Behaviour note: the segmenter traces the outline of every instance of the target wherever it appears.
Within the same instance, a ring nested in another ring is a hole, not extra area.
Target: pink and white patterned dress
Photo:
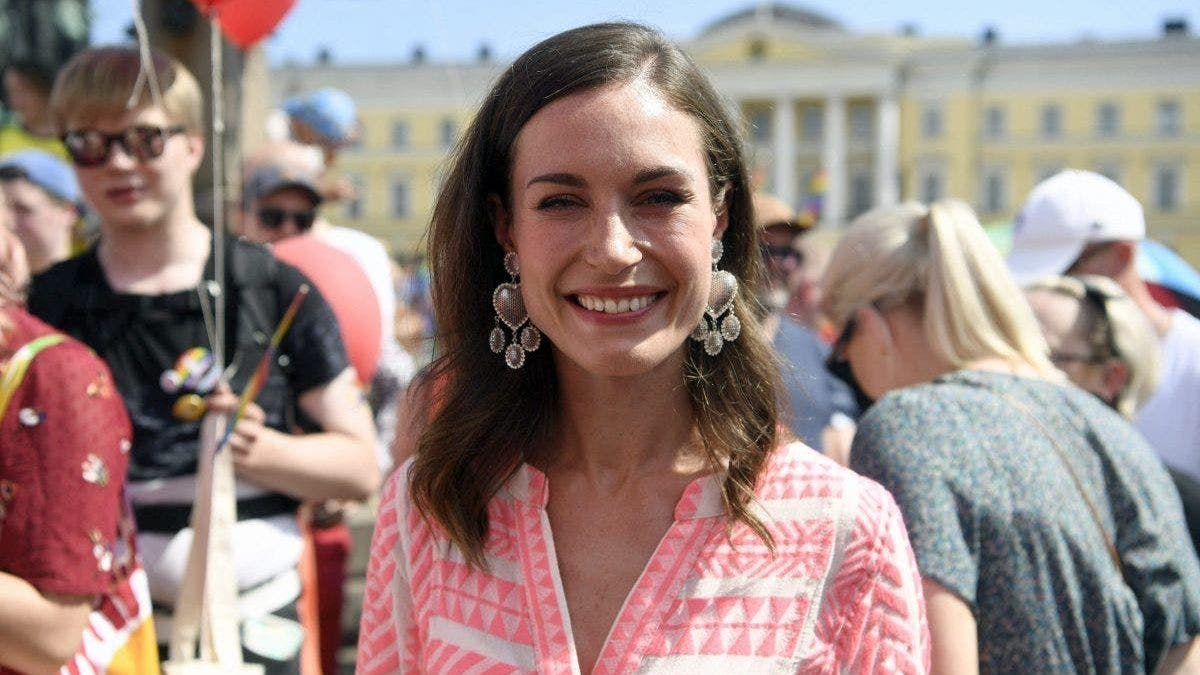
[[[716,476],[702,477],[688,486],[676,507],[674,521],[625,600],[592,673],[926,673],[930,666],[929,638],[919,574],[897,505],[883,488],[797,443],[776,450],[765,467],[756,490],[756,507],[776,542],[774,553],[741,522],[728,529]],[[358,649],[358,673],[580,673],[547,513],[548,485],[543,473],[525,464],[489,504],[490,528],[485,549],[489,571],[473,569],[439,531],[423,519],[408,496],[408,466],[395,473],[384,488],[372,547]]]

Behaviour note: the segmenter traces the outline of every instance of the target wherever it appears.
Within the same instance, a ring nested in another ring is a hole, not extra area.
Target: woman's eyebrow
[[[567,173],[550,173],[537,176],[529,180],[526,186],[527,188],[537,183],[549,183],[574,187],[585,187],[586,181],[578,175]]]

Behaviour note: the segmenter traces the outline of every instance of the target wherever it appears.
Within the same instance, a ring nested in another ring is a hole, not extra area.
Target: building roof
[[[774,24],[790,24],[796,27],[811,29],[843,31],[841,24],[827,16],[806,8],[794,5],[779,3],[758,3],[752,6],[719,19],[705,27],[701,33],[703,37],[727,27],[761,18]]]

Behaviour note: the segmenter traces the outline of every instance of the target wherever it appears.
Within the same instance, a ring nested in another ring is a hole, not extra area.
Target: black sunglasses
[[[171,136],[184,132],[185,128],[181,126],[164,127],[146,126],[134,126],[112,134],[107,134],[95,129],[85,129],[66,132],[61,138],[74,163],[81,167],[91,167],[101,165],[108,162],[114,142],[119,144],[124,152],[142,163],[160,157],[163,152],[167,141]]]
[[[830,352],[826,360],[826,368],[832,371],[841,363],[845,361],[845,351],[855,332],[857,324],[855,316],[851,316],[845,324],[842,330],[832,344]]]
[[[261,207],[257,213],[259,221],[263,227],[269,230],[280,229],[286,220],[291,219],[299,231],[306,231],[313,225],[316,215],[315,210],[304,210],[292,211],[276,207]]]
[[[777,259],[781,260],[792,259],[799,261],[803,261],[803,253],[788,245],[774,245],[763,243],[760,246],[760,252],[764,258]]]

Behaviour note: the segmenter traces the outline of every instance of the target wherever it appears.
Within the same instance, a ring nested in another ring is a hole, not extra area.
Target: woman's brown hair
[[[695,64],[658,32],[636,24],[608,23],[572,29],[540,42],[516,60],[497,81],[457,148],[435,207],[427,246],[440,355],[422,375],[417,397],[431,406],[433,416],[420,439],[410,476],[412,497],[420,512],[440,526],[469,562],[481,567],[488,528],[487,503],[527,457],[543,447],[558,421],[557,380],[549,348],[529,354],[522,370],[510,370],[487,344],[493,325],[492,291],[507,278],[487,203],[497,197],[508,207],[513,146],[522,127],[543,107],[570,94],[644,78],[672,105],[696,119],[704,141],[712,195],[725,195],[716,205],[729,213],[721,266],[741,281],[734,308],[743,325],[741,337],[710,357],[698,343],[688,339],[684,378],[711,470],[724,472],[723,497],[731,521],[742,521],[767,542],[771,536],[750,509],[754,485],[766,457],[776,444],[776,396],[778,371],[760,324],[753,285],[761,279],[761,263],[742,148],[720,98]]]

